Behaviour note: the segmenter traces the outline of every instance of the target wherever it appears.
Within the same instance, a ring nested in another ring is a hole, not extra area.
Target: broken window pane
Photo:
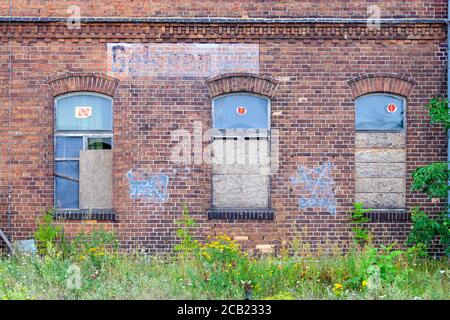
[[[384,94],[372,94],[356,99],[356,113],[355,117],[356,123],[356,130],[387,131],[399,131],[404,129],[404,101],[402,98]]]
[[[107,150],[112,149],[112,139],[110,138],[88,138],[88,149],[91,150]]]
[[[77,181],[79,178],[79,161],[56,161],[55,166],[55,171],[56,181],[55,186],[56,190],[55,195],[55,204],[57,208],[79,208],[79,182]]]

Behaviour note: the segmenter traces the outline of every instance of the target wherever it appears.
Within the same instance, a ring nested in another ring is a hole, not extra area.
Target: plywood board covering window
[[[269,142],[267,138],[255,139],[228,139],[215,139],[213,143],[213,203],[215,207],[222,208],[268,208],[269,192],[269,152],[268,148]]]
[[[112,150],[84,150],[80,152],[80,209],[112,209]]]

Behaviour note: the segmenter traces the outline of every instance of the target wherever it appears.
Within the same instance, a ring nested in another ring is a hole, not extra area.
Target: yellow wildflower
[[[362,286],[364,289],[367,285],[367,282],[368,281],[364,280],[362,282]]]
[[[333,291],[335,295],[340,296],[342,292],[343,286],[342,284],[338,283],[336,283],[333,288]]]

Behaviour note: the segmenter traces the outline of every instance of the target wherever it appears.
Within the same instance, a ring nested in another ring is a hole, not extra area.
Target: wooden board
[[[112,200],[112,150],[84,150],[80,152],[80,209],[111,209],[113,205]]]

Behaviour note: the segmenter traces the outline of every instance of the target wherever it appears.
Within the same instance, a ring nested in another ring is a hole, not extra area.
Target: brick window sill
[[[370,219],[370,222],[407,222],[411,220],[410,218],[410,214],[407,209],[372,209],[374,210],[370,212],[365,215]]]
[[[274,210],[269,208],[265,209],[257,209],[235,208],[212,208],[207,211],[208,215],[208,219],[212,220],[216,219],[231,220],[274,220]]]
[[[116,221],[116,215],[114,209],[56,209],[53,215],[54,219],[69,220],[87,220],[108,221]]]

